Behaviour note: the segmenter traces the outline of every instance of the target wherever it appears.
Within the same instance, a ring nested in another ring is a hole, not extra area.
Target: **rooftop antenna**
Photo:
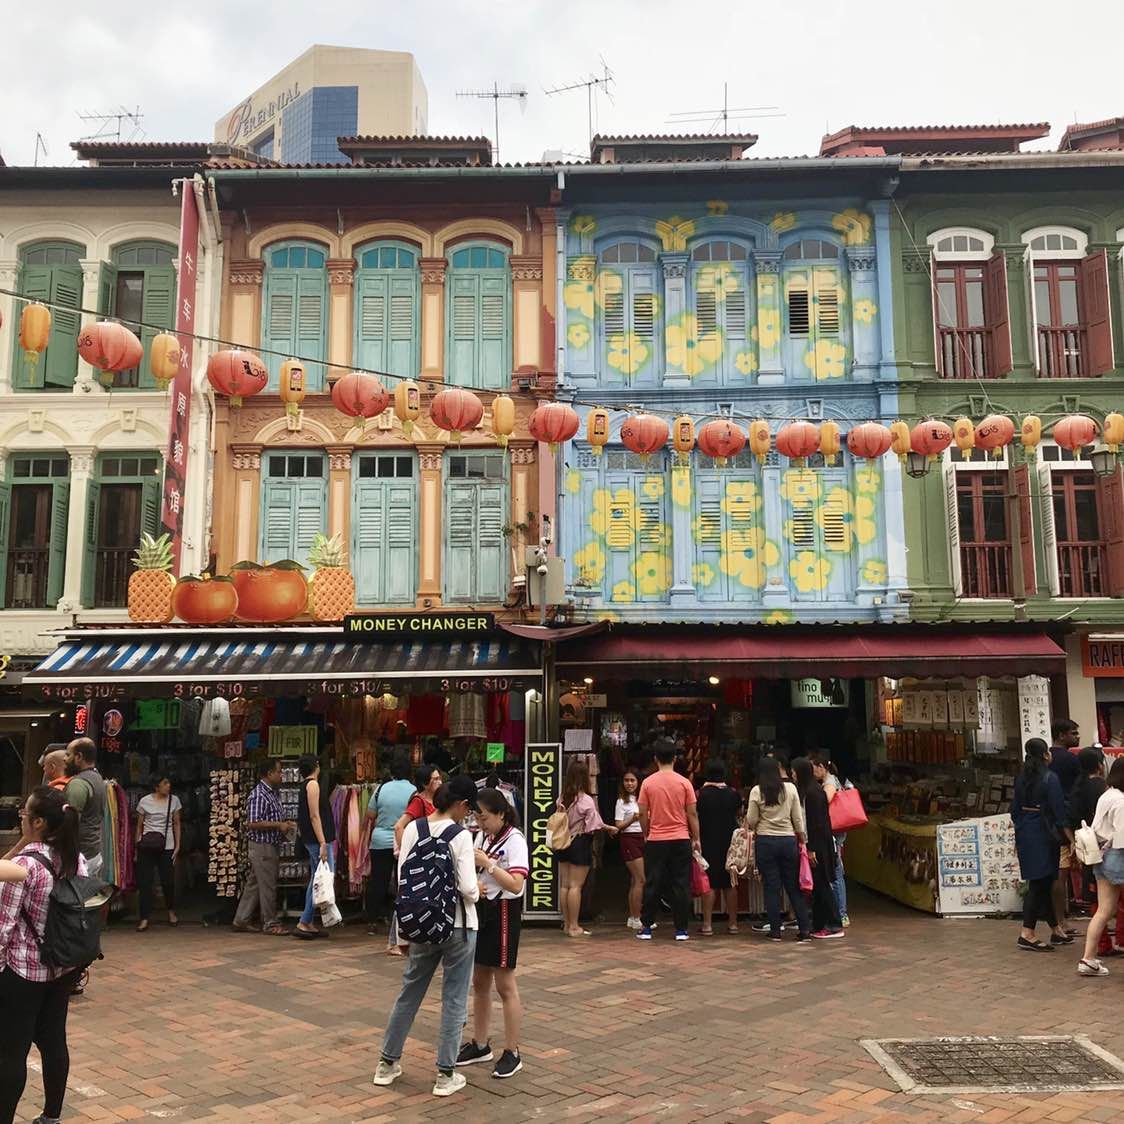
[[[457,96],[490,99],[494,102],[494,119],[495,137],[493,155],[494,164],[499,164],[499,103],[501,99],[513,99],[519,101],[520,109],[525,111],[526,101],[528,94],[526,88],[520,85],[516,85],[502,89],[494,81],[492,89],[468,90],[457,91]]]
[[[728,107],[728,83],[723,82],[723,102],[721,108],[708,110],[674,113],[667,118],[667,123],[682,127],[705,125],[709,132],[721,127],[723,133],[729,133],[730,123],[744,120],[786,116],[777,106]]]
[[[48,154],[46,143],[41,133],[37,132],[33,166],[38,167],[38,162],[40,150],[45,158]]]
[[[616,79],[602,56],[600,60],[602,65],[602,74],[598,76],[591,74],[584,80],[549,89],[544,89],[544,93],[549,96],[581,89],[585,89],[587,93],[587,107],[589,139],[591,142],[594,134],[593,125],[594,97],[595,90],[602,92],[613,102],[611,85]]]
[[[138,105],[135,110],[130,111],[123,106],[119,106],[119,112],[101,113],[77,113],[81,121],[89,123],[93,131],[79,140],[84,141],[109,140],[134,140],[142,131],[140,123],[143,116]],[[126,121],[130,124],[129,136],[123,137]]]

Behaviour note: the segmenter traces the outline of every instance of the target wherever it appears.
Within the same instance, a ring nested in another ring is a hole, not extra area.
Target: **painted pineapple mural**
[[[318,532],[308,557],[315,570],[309,584],[308,606],[310,614],[316,619],[324,621],[339,621],[354,609],[355,585],[353,576],[347,567],[344,547],[338,534],[330,537]]]
[[[130,620],[139,623],[169,623],[173,616],[173,594],[176,582],[170,572],[173,561],[171,536],[166,533],[157,538],[145,532],[134,557],[135,569],[129,580],[127,592],[127,606]]]

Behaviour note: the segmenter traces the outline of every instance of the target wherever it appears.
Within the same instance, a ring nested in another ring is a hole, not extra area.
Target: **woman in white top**
[[[614,814],[615,825],[618,830],[622,858],[629,873],[630,883],[628,894],[628,928],[638,931],[642,927],[640,917],[645,881],[643,853],[644,837],[639,818],[638,794],[641,782],[639,775],[634,769],[628,769],[622,777]]]
[[[1087,929],[1083,959],[1078,963],[1078,973],[1087,976],[1107,976],[1109,971],[1096,956],[1099,941],[1115,911],[1124,881],[1124,758],[1116,757],[1106,779],[1106,789],[1098,800],[1092,828],[1105,848],[1101,861],[1091,868],[1096,878],[1097,892],[1097,910]],[[1122,940],[1119,933],[1115,940]]]
[[[182,804],[179,798],[171,793],[171,781],[166,775],[155,779],[153,793],[142,798],[137,805],[135,840],[136,844],[136,878],[139,895],[139,922],[136,929],[141,932],[148,930],[153,901],[154,880],[159,875],[170,926],[179,925],[175,909],[175,879],[174,866],[180,850]]]

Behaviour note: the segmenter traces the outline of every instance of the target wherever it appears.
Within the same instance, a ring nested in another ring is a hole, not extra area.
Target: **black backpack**
[[[399,938],[412,943],[442,944],[450,940],[455,932],[457,907],[460,902],[456,876],[456,863],[451,851],[451,840],[465,828],[452,823],[438,836],[431,835],[427,818],[423,817],[415,821],[418,835],[416,844],[401,864],[396,905]]]
[[[39,947],[40,958],[44,965],[55,969],[84,970],[95,961],[103,958],[100,946],[103,901],[99,897],[107,887],[100,879],[76,874],[68,878],[58,877],[50,861],[38,852],[26,851],[23,855],[34,860],[52,874],[54,882],[49,898],[44,934],[41,940],[29,914],[24,910],[25,921]]]

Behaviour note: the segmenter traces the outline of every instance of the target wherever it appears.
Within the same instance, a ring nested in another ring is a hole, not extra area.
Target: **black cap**
[[[470,808],[476,809],[477,787],[470,777],[459,775],[450,779],[447,783],[448,788],[453,801],[467,800]]]

